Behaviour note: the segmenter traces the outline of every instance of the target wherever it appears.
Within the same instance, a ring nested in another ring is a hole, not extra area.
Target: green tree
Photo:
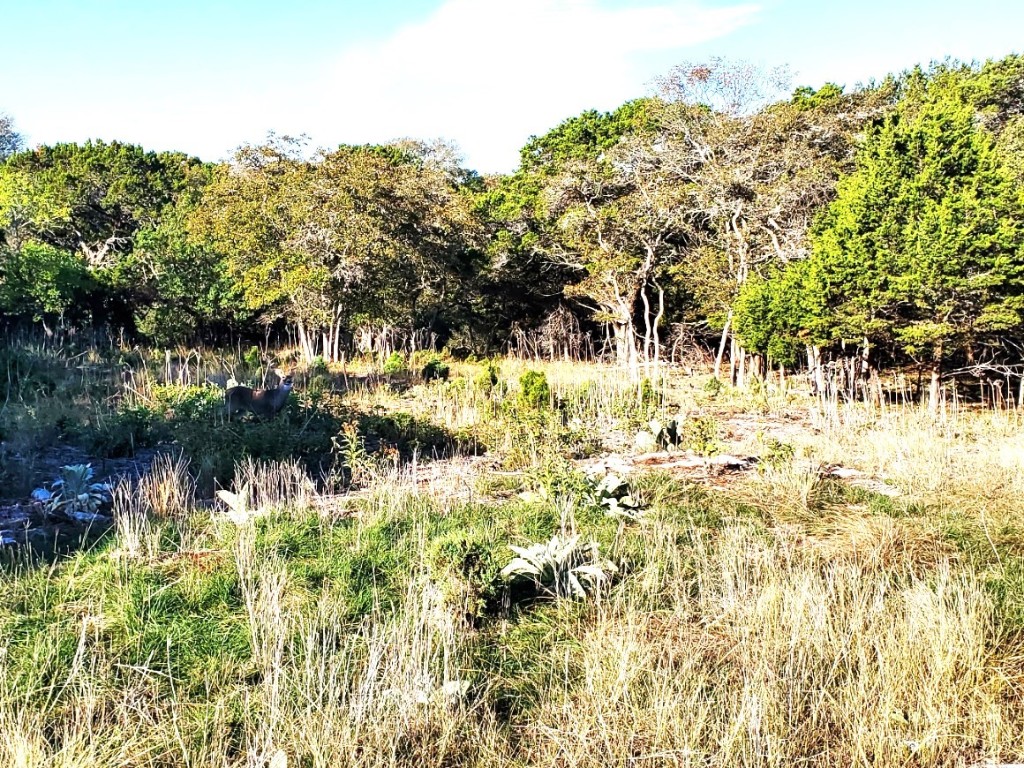
[[[442,301],[463,265],[471,207],[459,190],[460,176],[423,146],[404,145],[345,147],[304,159],[299,142],[274,136],[266,145],[241,147],[233,164],[220,167],[189,222],[194,241],[225,255],[246,307],[270,320],[283,319],[293,324],[306,357],[338,358],[341,334],[354,321],[400,323],[411,329],[427,301]]]
[[[85,319],[88,298],[97,287],[83,257],[45,244],[31,242],[16,250],[0,247],[0,312],[13,317],[26,317],[42,322],[48,330],[53,319],[76,320]]]
[[[13,120],[6,114],[0,113],[0,163],[9,156],[21,150],[24,144],[22,136],[15,130]]]
[[[12,247],[30,239],[70,252],[80,252],[92,268],[104,268],[113,264],[117,256],[131,251],[134,234],[143,226],[156,226],[165,207],[173,202],[187,176],[188,170],[200,162],[182,154],[145,152],[141,147],[121,143],[88,142],[84,144],[59,144],[13,154],[0,169],[0,225]]]
[[[611,329],[620,363],[635,363],[638,355],[636,325],[644,288],[650,286],[664,240],[664,231],[655,232],[645,244],[630,236],[641,224],[640,177],[653,189],[649,161],[637,165],[636,146],[624,141],[629,137],[654,137],[662,104],[657,99],[641,99],[629,102],[611,113],[587,112],[567,120],[544,135],[532,138],[521,151],[521,164],[516,173],[499,181],[484,195],[481,206],[494,226],[489,277],[504,288],[494,296],[499,302],[522,302],[535,316],[555,309],[562,295],[574,298],[591,312],[593,318]],[[659,186],[656,203],[653,195],[648,212],[663,216],[666,190]],[[650,310],[645,317],[651,322],[658,312]],[[650,343],[654,340],[653,328],[645,336]]]
[[[955,79],[941,75],[930,80],[923,76],[915,78],[895,114],[870,131],[854,172],[840,183],[838,197],[819,221],[813,238],[814,256],[824,274],[833,339],[863,340],[864,345],[881,345],[927,364],[931,371],[930,402],[937,405],[943,361],[957,351],[972,359],[981,343],[992,336],[1019,327],[1024,306],[1024,230],[1020,200],[990,132],[977,124],[975,110],[963,88]]]
[[[60,144],[12,154],[0,168],[0,224],[6,249],[8,296],[49,296],[52,304],[56,284],[66,309],[75,308],[73,313],[44,308],[43,315],[55,314],[67,319],[131,323],[131,308],[147,302],[148,282],[124,278],[126,263],[134,249],[138,232],[156,229],[197,168],[203,167],[198,161],[176,153],[153,153],[122,143],[89,142],[85,144]],[[8,312],[40,318],[39,302],[28,301],[19,313],[17,305],[8,304]],[[40,259],[40,270],[25,269],[32,259]],[[36,274],[41,284],[32,288],[24,283]]]

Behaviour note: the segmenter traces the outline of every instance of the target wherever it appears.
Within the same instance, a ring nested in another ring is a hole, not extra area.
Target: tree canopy
[[[1014,360],[1023,338],[1024,58],[1015,55],[977,65],[946,61],[852,89],[836,83],[790,88],[788,71],[721,59],[682,63],[659,80],[657,95],[634,99],[609,112],[586,111],[525,142],[514,173],[483,178],[463,166],[451,145],[411,140],[310,151],[303,141],[271,135],[262,145],[242,145],[230,162],[215,164],[117,142],[25,147],[10,118],[0,118],[0,312],[11,322],[113,325],[163,344],[194,338],[292,332],[307,357],[336,358],[370,338],[408,347],[449,343],[455,349],[486,352],[556,327],[575,328],[571,343],[605,338],[589,350],[633,367],[660,362],[667,337],[701,344],[738,379],[746,358],[788,367],[856,353],[865,365],[912,365],[931,369],[935,378],[951,366]]]

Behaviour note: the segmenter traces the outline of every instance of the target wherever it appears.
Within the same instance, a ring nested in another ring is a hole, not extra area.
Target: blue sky
[[[858,3],[803,0],[432,0],[334,0],[247,0],[8,0],[4,4],[4,64],[0,72],[0,111],[10,115],[31,144],[96,139],[131,141],[156,150],[176,149],[210,160],[225,158],[242,142],[259,142],[268,132],[308,134],[315,146],[384,141],[405,137],[452,140],[459,146],[469,166],[483,172],[512,171],[525,140],[588,108],[606,110],[651,91],[651,81],[677,63],[716,55],[791,67],[795,85],[819,86],[830,79],[848,86],[946,56],[970,60],[1024,52],[1024,1],[866,0]]]

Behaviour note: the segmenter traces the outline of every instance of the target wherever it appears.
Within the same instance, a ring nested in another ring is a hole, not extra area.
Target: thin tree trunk
[[[653,329],[654,353],[655,373],[657,376],[660,372],[660,345],[659,326],[664,314],[665,307],[664,296],[664,289],[655,282],[658,292],[658,312],[655,318]]]
[[[640,294],[644,309],[644,324],[643,363],[647,376],[650,377],[651,348],[652,342],[652,327],[651,308],[646,289],[646,283],[641,288]]]
[[[737,378],[739,359],[739,345],[734,334],[731,334],[730,341],[729,379],[730,385],[737,386]]]
[[[297,321],[296,326],[298,338],[304,359],[307,363],[312,361],[315,356],[312,346],[311,340],[303,322]]]
[[[930,376],[929,391],[929,409],[933,414],[938,412],[940,402],[941,390],[942,357],[943,353],[943,348],[941,343],[937,345],[934,353]]]
[[[731,308],[727,315],[726,321],[724,325],[716,359],[714,369],[714,378],[720,378],[721,367],[723,362],[726,345],[729,339],[729,335],[733,314]]]

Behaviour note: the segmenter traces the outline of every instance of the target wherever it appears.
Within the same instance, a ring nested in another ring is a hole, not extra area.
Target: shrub
[[[712,415],[693,417],[687,420],[684,426],[684,439],[686,447],[701,456],[711,456],[716,454],[722,449],[718,440],[719,426],[718,422]]]
[[[312,360],[309,364],[308,370],[311,375],[322,375],[328,373],[328,365],[323,356],[318,355],[312,359]]]
[[[401,352],[395,351],[386,359],[383,368],[384,373],[388,375],[398,375],[406,372],[407,368],[405,356]]]
[[[422,377],[425,381],[438,380],[447,381],[449,374],[449,366],[445,363],[435,357],[425,365],[422,370]]]
[[[431,349],[417,349],[410,354],[408,360],[408,367],[412,370],[421,370],[426,365],[435,360],[440,360],[439,356],[437,352]]]
[[[793,445],[770,437],[765,443],[763,452],[760,458],[761,467],[769,467],[773,469],[780,469],[791,463],[795,454],[795,450]]]
[[[137,448],[154,446],[164,434],[158,427],[159,418],[147,406],[137,405],[123,405],[120,409],[112,413],[98,417],[80,432],[79,443],[89,452],[105,458],[112,458],[133,456]]]
[[[243,355],[243,360],[246,366],[251,369],[260,368],[262,357],[259,347],[254,345],[249,348]]]
[[[482,368],[477,373],[474,379],[475,386],[482,391],[487,393],[491,392],[498,382],[499,378],[500,369],[497,363],[492,360],[488,360]]]
[[[520,386],[519,403],[523,408],[542,409],[550,403],[550,389],[544,372],[530,370],[521,375],[519,382]]]

